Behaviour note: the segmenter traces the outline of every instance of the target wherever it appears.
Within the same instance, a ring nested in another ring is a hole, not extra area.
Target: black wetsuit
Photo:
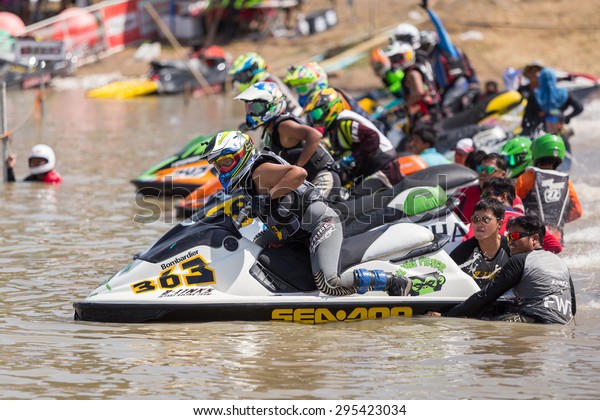
[[[576,312],[576,304],[574,287],[570,275],[568,267],[558,256],[542,249],[537,249],[530,252],[519,254],[511,257],[501,270],[482,290],[470,296],[467,300],[443,315],[451,317],[476,317],[493,304],[499,297],[512,288],[517,300],[516,315],[521,316],[524,320],[541,323],[551,323],[566,324],[570,322]]]
[[[502,236],[500,246],[496,254],[490,258],[486,258],[480,248],[478,240],[473,237],[460,244],[451,252],[450,256],[463,271],[471,276],[479,286],[481,288],[485,287],[500,271],[510,257],[510,252],[506,238]]]

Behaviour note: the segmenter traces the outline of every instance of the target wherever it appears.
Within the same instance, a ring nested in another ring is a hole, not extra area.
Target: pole
[[[3,172],[3,178],[4,182],[8,182],[8,169],[7,165],[8,151],[7,117],[6,100],[6,83],[4,80],[2,83],[2,96],[1,94],[0,104],[2,108],[1,116],[2,142],[2,150]]]
[[[212,92],[212,89],[202,74],[197,69],[190,65],[189,60],[183,48],[166,24],[162,20],[151,3],[147,2],[144,6],[152,18],[171,44],[177,53],[181,55],[189,70],[200,84],[206,94],[211,96]]]
[[[176,9],[175,4],[175,0],[170,0],[169,3],[169,27],[171,31],[173,31],[175,27],[175,11]]]

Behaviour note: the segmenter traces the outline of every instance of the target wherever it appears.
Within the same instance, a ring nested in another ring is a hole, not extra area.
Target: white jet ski
[[[303,245],[293,244],[278,248],[262,248],[245,237],[239,225],[220,210],[206,219],[188,219],[172,229],[147,250],[94,290],[82,301],[74,303],[75,319],[83,321],[136,323],[143,322],[266,321],[272,320],[308,323],[320,323],[332,321],[351,321],[398,316],[422,315],[431,310],[444,312],[464,300],[479,289],[475,282],[459,268],[442,248],[448,239],[447,235],[435,235],[426,228],[409,222],[385,225],[345,240],[341,253],[342,273],[359,268],[380,269],[409,277],[412,281],[410,296],[389,296],[383,292],[370,292],[345,296],[324,295],[317,290],[311,273],[308,252]]]

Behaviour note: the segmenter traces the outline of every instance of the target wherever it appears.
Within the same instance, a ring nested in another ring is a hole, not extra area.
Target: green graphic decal
[[[413,296],[417,296],[432,293],[441,290],[446,281],[446,278],[438,272],[434,272],[421,275],[411,276],[412,284],[410,295]]]

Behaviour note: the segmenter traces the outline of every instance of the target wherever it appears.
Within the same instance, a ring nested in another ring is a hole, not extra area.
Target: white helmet
[[[263,124],[278,117],[286,111],[286,102],[283,94],[280,89],[275,83],[269,82],[256,82],[233,99],[244,101],[246,106],[246,123],[252,130]]]
[[[33,146],[29,153],[28,158],[30,162],[32,158],[38,158],[45,159],[46,163],[42,165],[29,168],[31,175],[37,175],[46,173],[54,169],[56,161],[55,154],[53,150],[50,146],[43,144],[39,144],[34,146]]]
[[[411,45],[407,43],[394,43],[385,50],[385,54],[389,57],[391,64],[394,69],[398,67],[404,70],[412,65],[416,62],[416,56],[415,51]]]
[[[407,23],[400,24],[394,29],[390,38],[390,45],[398,42],[403,43],[409,43],[416,51],[421,45],[420,34],[418,29],[414,25]]]
[[[432,52],[438,41],[436,33],[432,31],[428,30],[422,30],[420,33],[420,39],[421,49],[430,54]]]

